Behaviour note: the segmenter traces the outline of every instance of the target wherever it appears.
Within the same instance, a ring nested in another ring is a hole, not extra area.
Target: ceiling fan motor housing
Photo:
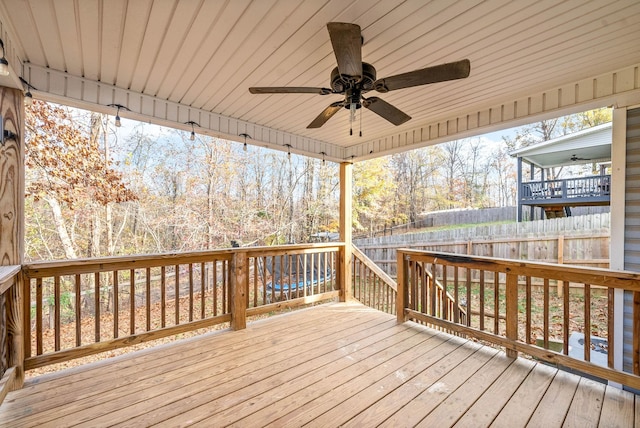
[[[334,93],[344,93],[351,87],[358,87],[363,92],[371,91],[374,87],[374,83],[376,79],[376,69],[370,64],[362,62],[363,78],[354,84],[352,80],[344,80],[340,73],[338,67],[334,68],[331,73],[331,87]]]

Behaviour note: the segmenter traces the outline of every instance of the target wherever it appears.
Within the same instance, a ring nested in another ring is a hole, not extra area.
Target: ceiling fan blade
[[[326,88],[306,87],[250,87],[249,92],[253,94],[276,94],[299,93],[305,93],[325,95],[332,93],[331,89]]]
[[[362,43],[361,29],[358,25],[349,23],[343,23],[329,22],[327,26],[340,73],[344,80],[353,80],[358,81],[362,79],[362,55],[361,51]]]
[[[325,124],[328,120],[344,106],[344,101],[338,101],[340,102],[335,102],[331,104],[320,113],[307,127],[309,129],[315,128],[319,128]]]
[[[388,77],[377,80],[374,84],[375,90],[383,93],[399,89],[452,80],[460,79],[468,77],[470,72],[470,61],[467,59],[456,62],[443,64],[413,71]]]
[[[363,100],[363,105],[370,110],[392,123],[397,126],[402,124],[411,119],[411,117],[387,102],[377,97],[371,97]]]

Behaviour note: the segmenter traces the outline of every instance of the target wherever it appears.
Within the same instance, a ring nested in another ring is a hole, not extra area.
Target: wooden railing
[[[390,314],[396,314],[396,306],[397,286],[395,281],[373,262],[361,251],[357,247],[352,246],[352,259],[353,265],[352,276],[353,297],[368,306]]]
[[[521,183],[520,195],[522,201],[529,201],[545,199],[567,199],[591,197],[596,198],[601,197],[608,198],[610,194],[611,175],[599,175],[594,176],[540,181],[536,181]]]
[[[398,250],[398,265],[402,267],[398,273],[398,321],[412,319],[482,340],[506,348],[508,355],[515,356],[519,351],[536,358],[638,389],[640,385],[638,361],[639,341],[633,340],[634,374],[614,369],[614,319],[613,298],[615,290],[625,290],[640,295],[640,274],[593,268],[583,268],[537,263],[411,250]],[[423,272],[429,272],[449,290],[459,304],[467,307],[467,319],[454,320],[443,308],[436,307],[427,295],[434,292],[429,287],[430,280]],[[564,291],[559,297],[552,286],[559,281]],[[582,285],[583,290],[569,289],[569,282]],[[575,354],[575,345],[582,346],[582,352]],[[633,315],[635,320],[640,319],[640,309]],[[634,331],[634,337],[638,337],[639,331]]]
[[[22,328],[23,324],[20,316],[22,308],[20,304],[20,266],[0,266],[0,403],[2,403],[8,391],[22,387],[24,368],[22,364],[23,359],[22,334]]]
[[[396,314],[397,283],[359,249],[352,245],[353,263],[353,276],[352,280],[353,296],[362,303],[375,309],[392,314]],[[433,305],[434,313],[444,314],[446,319],[457,322],[466,322],[467,318],[466,309],[460,306],[457,299],[445,289],[441,282],[433,278],[431,272],[419,268],[419,273],[427,285],[426,292],[420,303],[420,298],[411,304],[414,305],[427,304]]]
[[[335,297],[339,294],[336,273],[337,255],[341,245],[314,244],[297,246],[248,248],[175,254],[104,258],[72,261],[34,263],[23,266],[25,305],[25,369],[30,369],[227,322],[236,330],[246,327],[246,317],[287,307],[293,307]],[[294,259],[310,270],[297,269],[298,278],[293,283]],[[322,265],[324,276],[318,277],[317,265]],[[280,268],[285,265],[292,269],[285,274]]]
[[[339,274],[339,251],[342,245],[330,244],[303,244],[283,247],[275,247],[249,248],[243,253],[249,270],[248,292],[246,296],[246,310],[247,316],[257,315],[289,307],[294,307],[313,303],[338,297],[340,285]]]

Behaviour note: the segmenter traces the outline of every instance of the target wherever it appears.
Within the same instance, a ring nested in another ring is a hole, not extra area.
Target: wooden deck
[[[355,427],[448,426],[576,426],[633,426],[640,423],[640,401],[632,394],[524,359],[510,360],[502,352],[412,323],[397,325],[394,317],[354,303],[334,303],[250,323],[246,330],[213,333],[33,379],[21,390],[10,393],[0,409],[0,426],[14,427],[113,426],[238,426],[351,426]]]

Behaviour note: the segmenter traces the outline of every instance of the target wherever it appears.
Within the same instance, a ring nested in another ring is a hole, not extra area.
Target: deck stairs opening
[[[560,218],[569,217],[571,216],[571,208],[567,206],[550,206],[544,208],[545,212],[546,219]]]

